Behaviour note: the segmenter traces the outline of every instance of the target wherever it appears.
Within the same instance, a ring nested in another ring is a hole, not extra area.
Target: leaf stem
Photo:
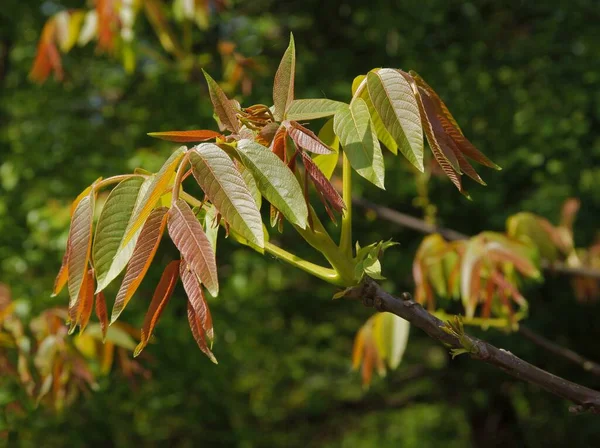
[[[140,174],[129,174],[125,175],[120,175],[111,177],[103,180],[99,182],[94,185],[94,190],[97,191],[110,185],[117,184],[121,182],[135,177],[139,177],[146,178],[147,176]]]
[[[172,189],[172,203],[175,203],[179,198],[181,184],[183,180],[184,175],[186,172],[186,165],[189,159],[189,150],[184,156],[179,165],[177,171],[175,180]]]
[[[525,316],[521,316],[518,312],[514,315],[515,323],[513,324],[510,318],[492,318],[470,317],[461,316],[460,319],[464,325],[477,326],[484,329],[489,328],[494,328],[512,330],[516,330],[518,327],[517,321],[521,320]],[[434,316],[443,321],[447,321],[455,317],[454,313],[453,315],[442,310],[437,310],[431,313]]]
[[[342,190],[343,198],[346,208],[342,217],[340,243],[340,250],[349,257],[352,258],[352,177],[352,169],[348,158],[345,151],[342,150],[343,160],[342,172],[343,186]]]

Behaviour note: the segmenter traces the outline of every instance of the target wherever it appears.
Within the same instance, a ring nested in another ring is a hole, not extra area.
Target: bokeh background
[[[117,60],[98,53],[91,44],[62,57],[66,75],[62,82],[31,83],[28,76],[44,21],[61,9],[83,7],[84,0],[2,0],[0,10],[0,282],[9,285],[24,314],[34,315],[49,307],[67,304],[65,295],[49,298],[67,236],[69,202],[96,178],[128,172],[137,167],[156,170],[174,146],[145,136],[150,131],[215,127],[207,91],[197,67],[202,65],[219,81],[225,77],[217,42],[228,41],[261,68],[249,72],[254,86],[244,96],[239,85],[232,90],[246,104],[271,103],[271,80],[292,30],[297,45],[297,98],[325,97],[348,101],[353,77],[381,66],[416,70],[438,91],[472,142],[502,167],[503,171],[480,170],[489,187],[469,185],[474,202],[465,201],[447,180],[434,177],[429,182],[430,200],[437,206],[439,223],[468,234],[503,229],[507,216],[526,209],[556,221],[564,199],[577,196],[583,204],[574,228],[577,245],[587,246],[595,239],[600,213],[600,10],[597,1],[464,1],[442,0],[400,1],[233,1],[212,16],[206,30],[193,30],[195,65],[175,64],[143,17],[136,24],[137,68],[128,74]],[[142,361],[152,378],[125,378],[118,369],[99,379],[99,390],[83,395],[60,413],[24,401],[19,412],[7,406],[23,394],[4,374],[0,381],[0,428],[11,446],[31,447],[160,446],[271,447],[495,447],[600,446],[600,421],[596,415],[571,416],[566,402],[463,356],[452,361],[441,346],[413,328],[403,365],[363,390],[359,375],[351,370],[350,357],[354,333],[372,312],[359,305],[331,301],[334,289],[270,257],[262,257],[227,240],[220,241],[221,295],[210,302],[217,335],[214,350],[220,365],[214,366],[197,348],[188,328],[183,291],[178,288],[156,331],[157,344],[150,344]],[[538,332],[593,359],[600,359],[599,303],[577,303],[567,278],[549,275],[544,283],[524,291],[532,309],[527,324]],[[374,219],[357,209],[355,236],[364,244],[391,237],[401,245],[385,254],[383,274],[389,278],[385,286],[395,292],[412,291],[411,262],[422,235]],[[419,217],[423,213],[414,200],[418,192],[412,172],[403,160],[386,155],[386,193],[360,183],[355,194]],[[593,388],[600,388],[600,379],[544,352],[517,336],[482,330],[473,332],[546,369]],[[139,327],[161,269],[176,251],[164,243],[152,271],[121,318]],[[289,231],[279,241],[301,253],[308,248]]]

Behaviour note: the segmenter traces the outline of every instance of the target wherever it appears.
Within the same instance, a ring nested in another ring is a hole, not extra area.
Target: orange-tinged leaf
[[[504,263],[510,263],[514,265],[516,269],[524,275],[530,277],[539,277],[540,273],[530,260],[518,253],[509,250],[498,243],[494,242],[491,242],[486,245],[486,251],[485,256],[492,261]]]
[[[360,366],[363,357],[365,342],[365,327],[363,326],[357,333],[354,342],[352,356],[352,366],[354,370],[357,370]]]
[[[184,143],[189,142],[202,142],[217,138],[225,138],[220,133],[209,130],[191,130],[189,131],[174,131],[158,132],[148,133],[149,136],[167,141]]]
[[[95,198],[95,194],[93,190],[82,199],[76,207],[72,217],[69,236],[70,246],[68,261],[68,286],[70,299],[69,308],[73,307],[78,298],[85,274],[86,274],[91,252],[93,214]]]
[[[66,284],[68,279],[68,262],[70,250],[70,240],[67,240],[67,245],[63,256],[62,263],[54,283],[53,291],[51,296],[53,297],[59,294],[62,290]]]
[[[310,130],[294,121],[285,121],[283,124],[287,129],[290,136],[297,146],[313,153],[318,154],[329,154],[333,151],[328,147]]]
[[[91,316],[92,310],[94,303],[94,271],[90,269],[87,274],[85,293],[81,300],[80,306],[80,315],[78,323],[80,327],[80,333],[83,333],[88,323]]]
[[[111,324],[115,322],[141,283],[152,261],[157,250],[166,225],[168,208],[164,207],[160,207],[152,211],[149,217],[143,227],[126,270],[125,276],[116,297],[111,316]]]
[[[206,342],[204,331],[201,320],[196,313],[194,308],[190,301],[188,302],[187,311],[189,324],[194,338],[197,343],[198,347],[206,354],[213,363],[218,364],[218,363],[212,352],[208,346]]]
[[[203,70],[208,86],[209,92],[215,113],[224,129],[226,129],[234,133],[238,133],[241,127],[237,115],[237,111],[233,103],[226,95],[216,82],[207,72]]]
[[[173,204],[168,214],[168,229],[170,237],[181,253],[184,260],[186,261],[190,268],[199,278],[213,296],[217,295],[219,290],[215,255],[209,240],[203,230],[201,225],[186,202],[180,199]]]
[[[108,328],[108,322],[106,301],[104,293],[102,292],[96,294],[95,312],[98,319],[99,319],[102,335],[103,341],[105,341]]]
[[[285,162],[286,158],[286,147],[285,143],[287,138],[287,131],[285,127],[281,126],[276,133],[271,144],[270,148],[272,152],[278,156],[281,160]]]
[[[88,196],[90,192],[95,185],[102,180],[102,177],[100,177],[80,193],[72,203],[71,205],[70,212],[70,216],[72,217],[75,210],[79,203],[84,197]]]
[[[173,292],[179,276],[179,270],[180,260],[174,260],[169,263],[165,269],[156,288],[148,310],[146,314],[141,332],[141,340],[134,352],[134,357],[138,356],[147,344],[161,315],[165,308]]]
[[[276,120],[281,120],[285,118],[285,114],[287,110],[294,98],[295,59],[295,47],[293,35],[290,35],[290,42],[283,56],[275,76],[273,90],[274,113]]]
[[[180,275],[190,304],[194,310],[195,314],[201,325],[203,336],[205,332],[211,344],[214,338],[214,331],[210,311],[204,295],[202,287],[197,275],[190,269],[188,264],[183,260],[180,266]]]
[[[133,238],[137,231],[144,223],[149,216],[162,195],[165,191],[175,173],[175,171],[186,151],[186,147],[182,146],[172,154],[159,171],[156,176],[152,181],[142,201],[142,205],[135,213],[132,217],[121,243],[121,247],[125,247],[129,241]]]
[[[341,213],[346,207],[346,206],[342,198],[324,174],[320,170],[311,158],[306,153],[302,152],[301,155],[306,171],[320,194],[332,205],[335,210]]]
[[[77,299],[73,302],[69,302],[68,313],[68,317],[70,326],[68,334],[72,334],[74,331],[77,325],[79,325],[83,307],[89,291],[90,270],[89,269],[85,275],[84,275],[80,290]],[[92,276],[92,287],[93,285],[93,274]],[[93,291],[90,292],[93,294]]]

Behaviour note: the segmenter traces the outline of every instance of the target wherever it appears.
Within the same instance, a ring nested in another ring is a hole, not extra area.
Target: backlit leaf
[[[313,160],[306,153],[302,152],[301,154],[304,165],[309,176],[315,185],[319,194],[322,194],[327,201],[332,205],[335,210],[341,213],[346,207],[342,198],[340,195],[327,178],[319,169]]]
[[[245,238],[259,247],[264,247],[264,236],[262,226],[262,219],[256,203],[243,178],[228,155],[215,144],[206,143],[197,146],[190,154],[190,161],[193,167],[193,174],[196,180],[208,198],[229,225]]]
[[[238,152],[243,163],[252,173],[263,196],[282,213],[292,223],[304,229],[307,223],[308,211],[301,188],[296,178],[289,168],[283,163],[281,159],[267,148],[250,140],[243,139],[238,142]]]
[[[142,200],[140,208],[136,210],[129,224],[124,237],[121,243],[121,247],[125,247],[128,242],[133,238],[137,231],[144,223],[150,214],[163,193],[171,181],[177,167],[187,149],[183,146],[171,154],[171,155],[153,179],[149,186],[148,190]]]
[[[284,119],[288,108],[294,98],[295,57],[295,47],[293,35],[290,35],[290,42],[283,56],[275,76],[273,90],[274,114],[275,118],[280,121]]]
[[[384,189],[384,164],[380,146],[371,123],[369,111],[365,102],[360,98],[355,98],[350,106],[340,108],[334,117],[334,130],[353,168],[362,176],[380,188]]]
[[[319,139],[312,131],[295,122],[286,121],[283,123],[287,130],[289,135],[297,146],[299,148],[301,148],[316,154],[329,154],[333,151],[324,144]]]
[[[240,124],[237,115],[237,111],[232,102],[226,95],[216,82],[204,69],[203,72],[207,82],[210,96],[216,114],[222,126],[226,129],[234,133],[240,132]]]
[[[351,92],[352,92],[352,96],[354,96],[363,82],[366,78],[366,75],[359,75],[354,78],[354,79],[352,83]]]
[[[180,199],[173,204],[168,214],[168,229],[170,237],[179,250],[183,258],[189,266],[192,271],[197,275],[213,296],[217,295],[219,290],[215,255],[211,245],[204,232],[199,222],[186,202]]]
[[[81,310],[79,320],[80,332],[83,333],[90,319],[94,303],[94,271],[90,269],[87,274],[85,293],[81,300],[80,307]]]
[[[138,356],[148,343],[156,325],[172,294],[179,277],[179,270],[180,260],[174,260],[169,263],[165,269],[154,292],[153,297],[146,314],[141,332],[141,341],[135,349],[134,356]]]
[[[68,261],[70,250],[70,240],[67,240],[67,243],[64,255],[63,256],[62,263],[54,283],[53,291],[51,296],[53,297],[57,295],[61,292],[63,288],[66,284],[68,279]]]
[[[209,130],[191,130],[189,131],[169,131],[148,133],[149,136],[167,141],[184,143],[189,142],[202,142],[217,138],[224,138],[221,134],[217,132]]]
[[[95,271],[98,284],[96,293],[103,290],[121,271],[127,261],[121,262],[115,258],[119,249],[127,227],[132,215],[140,189],[144,181],[143,177],[134,177],[121,182],[112,190],[107,199],[100,215],[96,229],[92,254]],[[121,269],[110,269],[117,264],[122,264]]]
[[[71,222],[71,226],[68,239],[70,242],[70,252],[68,262],[68,286],[70,299],[69,306],[70,308],[74,306],[79,296],[84,277],[87,272],[91,249],[92,237],[92,226],[95,196],[93,189],[79,202],[74,211]]]
[[[253,197],[258,209],[260,210],[262,203],[262,196],[258,188],[258,186],[254,177],[250,171],[243,164],[236,160],[236,167],[241,174],[248,189]]]
[[[130,260],[128,264],[125,276],[116,297],[111,316],[111,325],[117,319],[139,286],[151,263],[158,247],[166,225],[168,208],[164,207],[160,207],[152,211],[148,219],[143,227]]]
[[[481,239],[473,238],[467,244],[461,267],[461,296],[467,317],[473,317],[476,305],[480,292],[480,273],[482,262],[482,255],[484,251],[484,244]]]
[[[188,302],[187,311],[189,324],[194,338],[197,343],[198,347],[206,354],[213,363],[218,364],[218,363],[212,352],[208,346],[206,342],[206,338],[201,323],[201,319],[199,318],[192,305],[191,302]]]
[[[189,301],[199,321],[202,331],[202,336],[205,333],[211,344],[214,338],[214,332],[210,310],[206,301],[202,287],[197,275],[190,269],[188,264],[183,261],[180,267],[180,275]]]
[[[386,128],[406,158],[423,173],[423,134],[419,109],[412,87],[398,71],[391,69],[381,69],[376,72],[370,72],[367,76],[367,88],[373,105]]]
[[[298,121],[303,120],[310,120],[332,116],[344,103],[328,99],[302,99],[292,101],[286,114],[286,119]]]
[[[105,338],[103,339],[107,345],[111,344],[128,350],[133,351],[136,346],[135,342],[131,335],[121,327],[115,325],[108,328]],[[102,337],[102,330],[100,325],[99,325],[93,323],[89,325],[85,335],[99,339]]]
[[[317,155],[313,160],[315,163],[323,173],[327,179],[330,179],[337,165],[339,157],[339,139],[333,129],[334,118],[330,118],[319,131],[318,138],[333,151],[329,154]]]
[[[101,292],[96,295],[95,312],[100,324],[102,336],[102,340],[105,341],[107,330],[109,325],[108,323],[108,319],[106,301],[105,297],[103,292]]]

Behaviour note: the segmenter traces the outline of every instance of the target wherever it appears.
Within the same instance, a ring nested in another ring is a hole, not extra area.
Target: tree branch
[[[470,237],[455,230],[431,225],[420,219],[409,215],[404,214],[390,208],[376,204],[361,198],[353,198],[352,202],[357,205],[375,212],[379,217],[392,223],[404,227],[412,229],[425,234],[438,233],[448,240],[458,240],[467,239]],[[549,272],[570,275],[577,275],[600,279],[600,270],[583,267],[569,267],[560,262],[550,263],[546,261],[542,261],[542,268]]]
[[[547,339],[528,328],[520,324],[518,331],[521,335],[535,344],[556,355],[571,361],[584,369],[584,370],[594,374],[600,376],[600,364],[588,359],[569,349],[563,347]]]
[[[428,312],[411,298],[409,294],[404,294],[405,300],[394,297],[385,291],[372,279],[366,278],[359,286],[349,289],[344,296],[348,298],[362,300],[365,306],[373,307],[379,311],[386,311],[405,319],[428,334],[432,338],[441,342],[449,348],[468,352],[473,358],[494,366],[517,378],[538,386],[555,395],[575,403],[570,409],[574,413],[585,412],[600,413],[600,392],[588,388],[561,378],[528,363],[507,351],[496,347],[486,342],[463,333],[459,335],[453,334],[444,330],[448,325]]]

